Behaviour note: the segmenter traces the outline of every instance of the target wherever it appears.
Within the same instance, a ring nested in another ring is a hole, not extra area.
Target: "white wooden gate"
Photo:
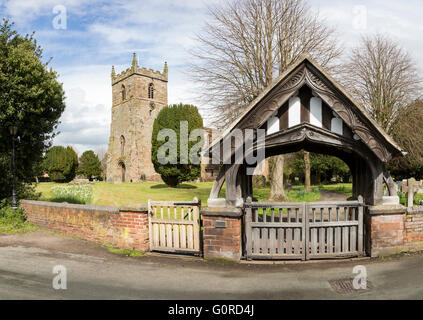
[[[199,211],[201,203],[198,199],[194,198],[194,201],[185,202],[163,201],[148,201],[148,207],[150,246],[150,251],[182,252],[187,253],[200,253],[200,218]]]
[[[360,196],[358,201],[333,202],[295,203],[261,203],[255,202],[245,203],[246,223],[246,259],[300,259],[304,260],[313,259],[338,258],[360,256],[364,254],[363,241],[363,200]]]

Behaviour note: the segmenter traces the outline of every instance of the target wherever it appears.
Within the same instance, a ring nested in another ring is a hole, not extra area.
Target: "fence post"
[[[249,203],[250,205],[252,201],[251,197],[248,197],[246,201],[247,207],[244,206],[246,213],[246,245],[247,249],[246,252],[246,259],[248,260],[252,255],[252,232],[251,228],[252,214],[252,210],[251,206],[248,206]]]
[[[302,236],[303,248],[302,260],[308,260],[308,258],[309,252],[308,254],[309,246],[309,225],[308,212],[308,208],[307,204],[303,201],[302,207],[303,215],[302,213],[303,225],[303,232]]]
[[[363,219],[364,203],[363,198],[360,194],[358,197],[359,204],[358,207],[358,251],[361,253],[363,253],[363,240],[364,242],[363,235]]]
[[[147,213],[148,217],[149,229],[149,243],[150,251],[152,251],[153,247],[152,229],[151,215],[152,211],[151,206],[151,199],[149,199],[148,202],[148,208]]]
[[[193,223],[194,231],[194,249],[196,250],[200,250],[199,237],[199,222],[200,224],[199,217],[199,207],[200,203],[198,199],[195,196],[193,200],[195,203],[193,206],[193,217],[194,225]]]

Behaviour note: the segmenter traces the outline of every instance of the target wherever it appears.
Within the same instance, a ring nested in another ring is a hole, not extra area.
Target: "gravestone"
[[[403,180],[402,185],[401,191],[404,193],[407,193],[407,207],[413,207],[414,201],[414,197],[417,192],[419,188],[420,182],[418,182],[413,178],[411,178],[407,180],[405,179]]]

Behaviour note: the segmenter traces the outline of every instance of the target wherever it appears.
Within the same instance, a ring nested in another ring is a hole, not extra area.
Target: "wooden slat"
[[[311,254],[316,254],[317,252],[317,230],[316,228],[312,228],[311,231]]]
[[[263,223],[265,222],[252,222],[251,225],[253,227],[259,227],[276,228],[280,227],[291,228],[300,228],[302,227],[302,223],[281,223],[275,222],[273,223],[269,222]]]
[[[340,227],[336,227],[335,230],[335,253],[341,252],[341,229]]]
[[[260,252],[260,229],[258,228],[253,228],[253,238],[254,254],[259,254]]]
[[[348,252],[349,250],[349,228],[347,227],[343,227],[343,232],[342,247],[342,251],[344,252]]]
[[[265,252],[267,255],[268,251],[268,228],[261,228],[261,246],[263,255]]]
[[[302,221],[303,225],[302,230],[302,260],[304,260],[308,259],[309,251],[309,224],[308,207],[306,203],[303,203],[302,208]]]
[[[357,227],[353,226],[354,227],[350,227],[350,251],[356,251],[356,241],[357,231]]]
[[[269,231],[269,240],[270,254],[276,254],[276,229],[274,228],[270,228]]]
[[[277,234],[278,240],[278,254],[284,254],[284,229],[282,228],[278,228],[278,236]]]
[[[286,238],[286,254],[292,254],[292,239],[293,241],[292,234],[292,228],[288,228],[285,230]]]
[[[301,229],[297,228],[295,228],[294,231],[294,254],[300,254],[300,249],[301,239],[300,237],[301,233]]]
[[[193,226],[191,225],[187,225],[187,248],[192,249],[194,249],[193,234]]]
[[[344,226],[358,226],[358,221],[336,221],[332,222],[310,222],[310,227],[315,227],[317,228],[322,227],[326,227],[330,226],[332,227],[339,226],[343,227]]]
[[[186,227],[187,229],[186,225],[181,225],[180,228],[180,245],[182,249],[188,248],[187,247],[187,238],[186,233],[187,235]]]
[[[166,227],[166,246],[170,248],[174,247],[173,246],[173,231],[172,224],[167,224]]]
[[[164,247],[166,247],[166,244],[165,239],[166,239],[165,234],[166,236],[165,228],[165,224],[161,223],[160,226],[160,241],[159,246]]]
[[[173,247],[176,248],[180,248],[180,244],[179,239],[180,241],[179,234],[179,225],[173,225]]]
[[[319,231],[319,253],[325,253],[325,246],[326,242],[325,237],[325,228],[320,228]]]
[[[327,251],[328,253],[332,253],[333,251],[333,228],[331,227],[330,226],[327,230],[327,243],[328,247]]]
[[[154,247],[158,247],[160,246],[159,237],[159,224],[155,223],[154,225],[153,223],[153,234],[154,236],[153,241]]]
[[[190,221],[186,220],[183,221],[179,220],[175,220],[157,219],[152,219],[152,222],[155,223],[164,223],[168,224],[185,225],[194,225],[194,221]]]

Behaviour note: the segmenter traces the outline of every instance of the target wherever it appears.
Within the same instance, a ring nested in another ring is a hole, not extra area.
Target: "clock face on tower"
[[[155,107],[155,103],[154,102],[150,102],[150,106],[153,110]]]

